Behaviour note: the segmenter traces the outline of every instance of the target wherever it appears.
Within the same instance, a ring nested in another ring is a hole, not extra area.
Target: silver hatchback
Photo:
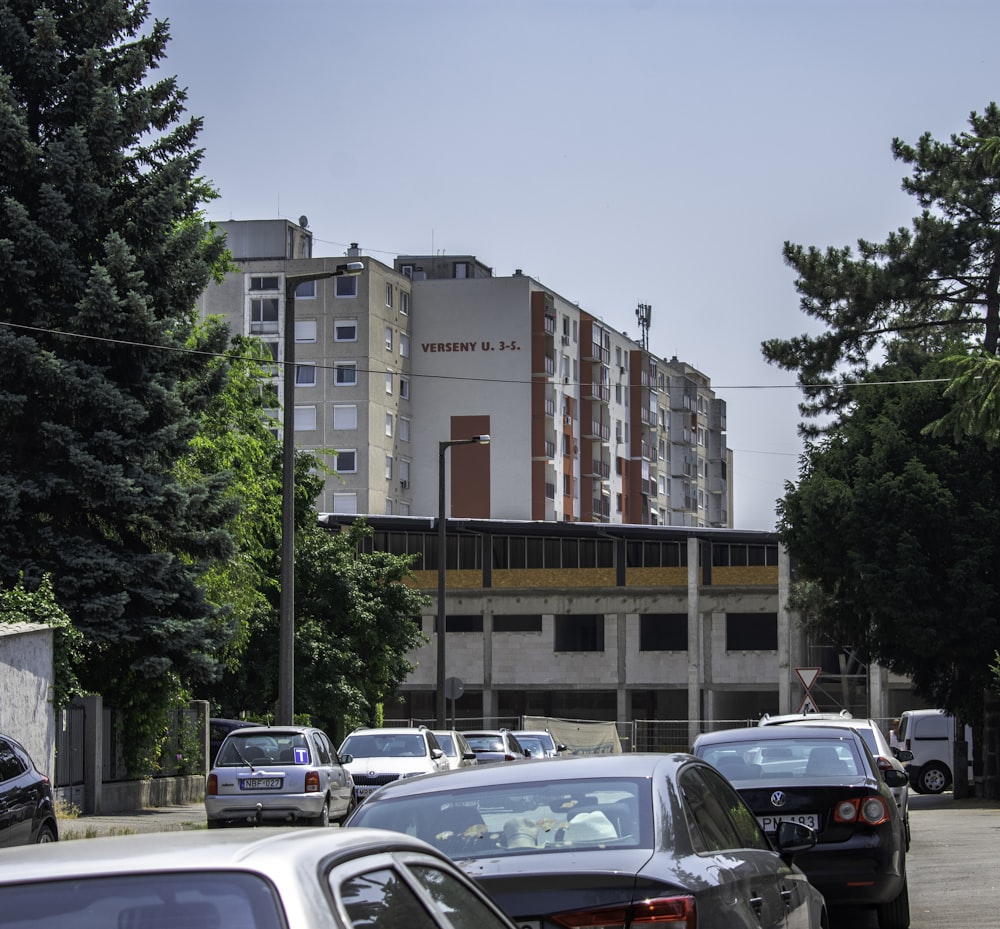
[[[207,779],[205,803],[208,828],[254,824],[301,824],[325,827],[333,820],[342,821],[352,810],[355,802],[353,779],[345,766],[351,758],[340,758],[326,734],[320,729],[302,726],[254,726],[233,730],[223,742]]]

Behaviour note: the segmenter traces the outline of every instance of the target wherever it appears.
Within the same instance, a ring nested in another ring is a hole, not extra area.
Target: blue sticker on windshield
[[[308,756],[308,751],[306,748],[296,747],[294,750],[294,760],[295,764],[307,764],[309,759]]]

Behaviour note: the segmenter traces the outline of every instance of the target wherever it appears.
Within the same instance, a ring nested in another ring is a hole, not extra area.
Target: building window
[[[358,290],[358,276],[343,275],[334,278],[336,298],[352,298],[357,296]]]
[[[393,475],[393,458],[389,455],[385,455],[385,476],[386,480],[391,480]]]
[[[317,319],[295,319],[295,341],[298,343],[315,343],[317,340]]]
[[[334,321],[334,342],[356,342],[358,339],[358,328],[356,319],[343,319]]]
[[[410,387],[408,378],[400,377],[399,382],[399,394],[401,399],[409,399],[410,394],[409,387]]]
[[[357,493],[333,493],[333,513],[357,514]]]
[[[409,357],[410,351],[410,341],[408,335],[400,333],[399,342],[399,352],[401,357]]]
[[[386,283],[386,306],[391,308],[393,305],[393,288],[391,283]]]
[[[338,386],[344,386],[355,385],[357,382],[357,366],[356,362],[336,362],[334,368],[334,383]]]
[[[408,489],[410,477],[410,461],[406,459],[400,459],[399,464],[399,476],[401,489]]]
[[[278,323],[279,302],[277,298],[259,298],[250,300],[250,335],[270,334],[279,332]]]
[[[493,619],[493,631],[497,633],[504,632],[509,633],[542,632],[542,616],[537,614],[512,614],[508,615],[495,615]]]
[[[385,432],[386,436],[391,437],[393,434],[393,413],[386,413],[385,418]]]
[[[280,291],[280,286],[279,278],[275,276],[250,276],[249,291]]]
[[[295,294],[296,299],[315,299],[316,295],[316,280],[302,282],[296,287]]]
[[[777,620],[777,613],[726,613],[726,651],[776,651],[778,647]]]
[[[388,326],[385,329],[385,346],[387,351],[391,352],[393,348],[393,332],[392,327]]]
[[[393,375],[391,371],[387,371],[385,377],[385,393],[391,395],[393,392]]]
[[[334,405],[333,410],[333,428],[336,430],[355,430],[357,427],[357,405]]]
[[[403,417],[399,417],[398,422],[398,437],[401,441],[410,442],[410,419]]]
[[[316,368],[314,364],[296,364],[295,369],[295,383],[297,387],[312,387],[316,386]]]
[[[640,615],[640,628],[639,651],[686,651],[688,646],[687,613],[657,613]]]
[[[409,316],[410,295],[407,291],[400,291],[400,314],[404,316]]]
[[[399,502],[399,515],[404,516],[410,516],[410,504],[405,502]]]
[[[315,430],[317,425],[316,416],[316,405],[309,406],[296,406],[294,412],[294,431],[306,431]]]
[[[338,450],[334,455],[334,462],[333,466],[336,471],[340,473],[357,473],[357,455],[356,450],[349,449],[347,450]]]
[[[555,633],[554,650],[558,652],[604,652],[604,616],[600,614],[592,615],[555,615]]]

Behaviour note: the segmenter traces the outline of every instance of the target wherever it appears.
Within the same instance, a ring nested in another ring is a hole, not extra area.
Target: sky
[[[781,259],[784,241],[824,248],[882,239],[914,218],[917,203],[899,189],[907,167],[891,157],[892,138],[914,143],[925,131],[941,141],[968,128],[968,116],[1000,98],[1000,3],[991,0],[301,0],[150,0],[152,16],[170,21],[172,39],[158,75],[174,74],[188,93],[188,114],[204,118],[202,171],[221,195],[205,209],[212,221],[308,217],[316,256],[342,256],[350,243],[389,266],[398,254],[470,253],[505,277],[519,269],[638,342],[636,306],[651,304],[650,351],[677,358],[703,371],[727,406],[728,445],[734,452],[734,528],[774,529],[775,502],[798,476],[802,446],[795,375],[763,360],[761,342],[818,330],[800,310],[793,273]]]

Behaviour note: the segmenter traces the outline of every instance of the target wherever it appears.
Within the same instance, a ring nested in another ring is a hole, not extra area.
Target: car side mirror
[[[474,751],[469,751],[467,752],[463,752],[462,755],[463,760],[475,760],[477,757]]]
[[[891,787],[902,787],[909,783],[909,778],[907,774],[894,768],[883,770],[883,778],[886,784]]]
[[[431,757],[435,759],[441,759],[444,755],[443,750],[436,748],[431,750]]]
[[[782,821],[779,826],[775,842],[777,852],[787,864],[791,862],[794,855],[808,850],[817,845],[817,835],[813,829],[800,823],[788,821]]]
[[[905,749],[894,748],[893,750],[896,758],[902,763],[908,763],[914,761],[914,755],[912,751]]]
[[[348,754],[343,754],[339,756],[340,764],[344,766],[351,764],[354,760],[352,755]]]
[[[566,745],[561,744],[557,746],[557,752],[564,752],[568,751],[568,749]]]

